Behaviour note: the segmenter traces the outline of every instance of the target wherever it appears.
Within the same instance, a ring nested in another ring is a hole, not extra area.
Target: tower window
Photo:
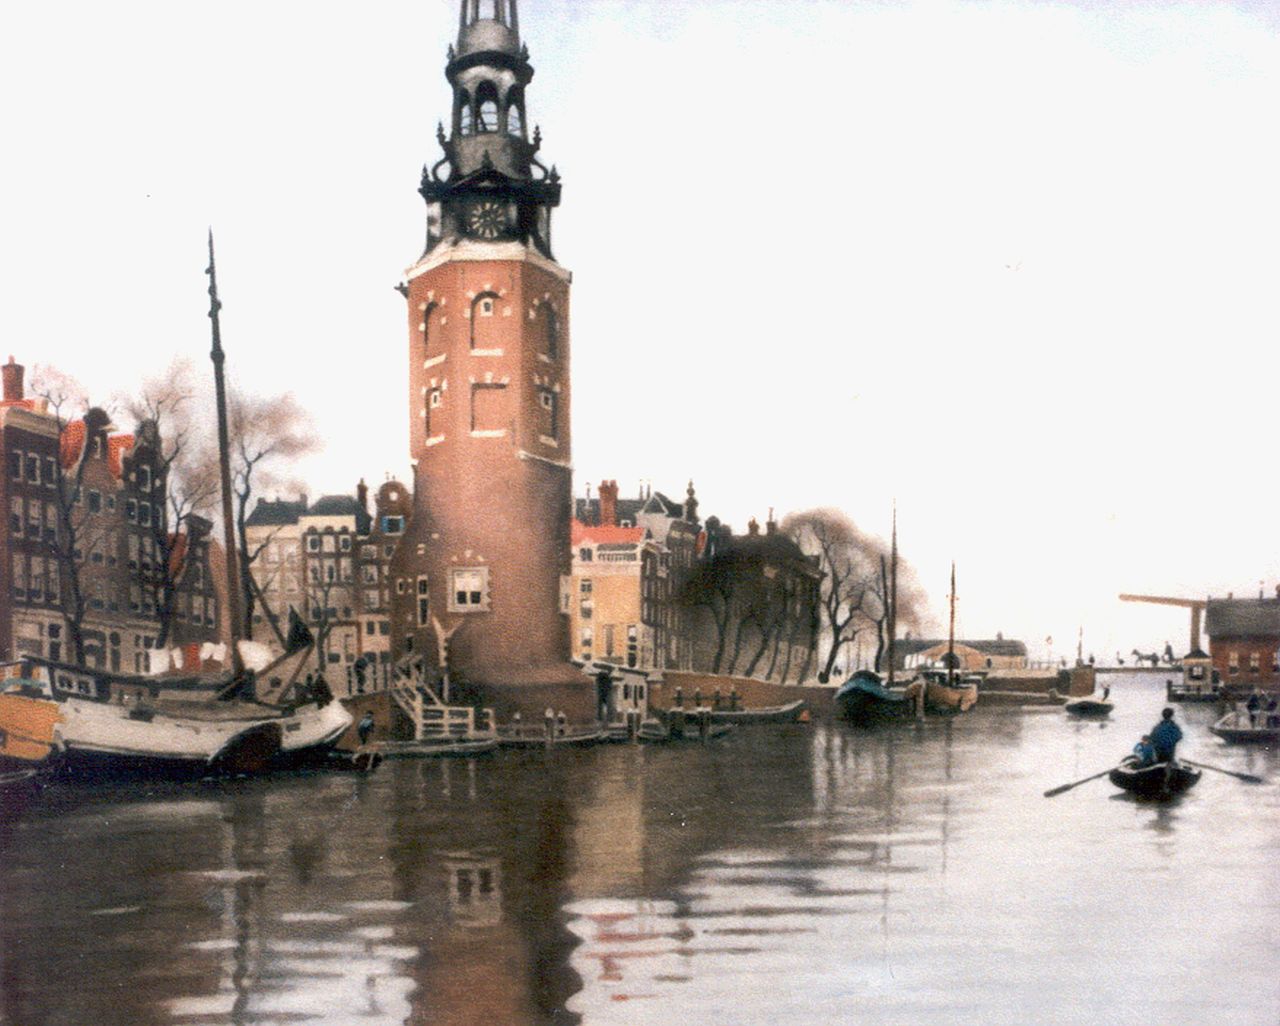
[[[558,356],[559,344],[559,329],[557,313],[548,303],[540,308],[541,312],[543,339],[546,354],[554,359]]]
[[[443,340],[439,338],[439,324],[433,325],[432,320],[437,314],[439,307],[437,303],[432,302],[428,304],[423,313],[421,327],[424,349],[429,356],[434,341],[437,345]]]
[[[507,110],[507,130],[510,135],[521,137],[523,136],[523,121],[520,108],[517,102],[511,102]]]
[[[481,83],[476,91],[477,112],[475,129],[477,133],[487,133],[499,131],[498,114],[498,96],[496,86],[491,82],[486,81]]]
[[[438,431],[442,425],[440,416],[432,413],[442,405],[442,392],[438,387],[429,392],[425,409],[426,421],[425,429],[427,437],[433,437],[433,430]]]
[[[558,398],[554,392],[549,389],[541,389],[539,393],[539,401],[542,412],[540,423],[541,433],[545,436],[554,439],[558,437]]]
[[[498,297],[495,293],[485,292],[476,296],[472,303],[471,310],[471,335],[470,342],[472,350],[488,348],[484,340],[477,338],[477,319],[493,317]]]
[[[473,117],[471,103],[468,93],[464,90],[459,93],[459,134],[464,135],[472,134],[473,129]]]
[[[472,387],[471,432],[490,432],[502,430],[506,423],[505,408],[505,385],[498,383],[475,383]]]

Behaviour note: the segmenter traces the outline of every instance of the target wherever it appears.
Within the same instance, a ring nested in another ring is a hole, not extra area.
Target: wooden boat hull
[[[1129,758],[1110,771],[1109,778],[1113,785],[1141,797],[1159,799],[1167,799],[1187,791],[1197,783],[1201,775],[1201,770],[1181,764],[1158,763],[1141,768],[1133,758]]]
[[[975,686],[957,687],[929,680],[925,687],[925,708],[932,712],[949,714],[967,712],[978,702],[979,692]]]
[[[1222,698],[1221,693],[1217,688],[1201,690],[1180,685],[1167,685],[1166,692],[1167,700],[1171,702],[1194,703],[1216,703]]]
[[[187,716],[173,711],[141,709],[77,699],[63,701],[63,722],[57,727],[68,775],[83,778],[143,775],[188,778],[209,775],[245,775],[321,762],[350,725],[351,717],[337,702],[262,715],[230,703],[220,706],[208,702],[204,717],[189,709]]]
[[[1280,741],[1280,727],[1260,725],[1250,727],[1247,713],[1229,712],[1210,727],[1212,733],[1228,743],[1239,743],[1268,744]],[[1266,714],[1260,713],[1257,720],[1261,724],[1265,724]]]
[[[1068,700],[1064,706],[1065,711],[1071,715],[1082,717],[1100,718],[1109,716],[1115,706],[1111,701],[1087,698]]]
[[[62,720],[60,704],[49,699],[18,693],[0,693],[0,762],[12,760],[14,764],[40,763],[46,761],[55,750],[57,729]]]
[[[839,716],[849,722],[862,726],[910,719],[915,716],[922,686],[918,680],[900,688],[886,688],[881,682],[879,676],[868,671],[858,671],[837,690],[833,702]]]
[[[602,728],[588,728],[568,729],[549,737],[544,730],[533,728],[523,728],[516,730],[499,728],[498,742],[500,747],[529,749],[579,747],[597,744],[607,739],[607,731]]]
[[[377,747],[382,756],[389,759],[412,758],[441,758],[474,756],[494,751],[499,747],[499,738],[490,738],[454,741],[449,740],[397,741],[382,742]]]
[[[797,700],[784,705],[754,709],[730,710],[710,710],[711,723],[728,724],[743,726],[765,724],[794,723],[801,720],[808,709],[805,700]]]
[[[683,728],[678,729],[673,725],[650,720],[642,724],[636,739],[647,744],[703,742],[721,739],[735,732],[737,726],[730,724],[708,723],[704,729],[697,723],[691,720],[686,722]]]

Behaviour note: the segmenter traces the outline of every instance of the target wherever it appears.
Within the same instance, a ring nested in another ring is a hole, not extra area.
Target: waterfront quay
[[[1047,800],[1043,791],[1114,764],[1160,715],[1164,683],[1151,675],[1111,674],[1113,718],[1074,722],[1055,706],[979,708],[963,716],[861,730],[833,721],[751,728],[712,744],[500,752],[479,759],[386,763],[376,774],[294,773],[192,784],[50,786],[25,814],[0,828],[0,1023],[11,1024],[469,1023],[542,1024],[756,1023],[1081,1024],[1152,1021],[1263,1026],[1278,1020],[1280,977],[1275,971],[1280,880],[1273,848],[1280,822],[1279,756],[1268,749],[1224,747],[1207,732],[1214,708],[1180,706],[1184,756],[1265,778],[1257,787],[1208,772],[1197,789],[1170,803],[1138,803],[1100,780]]]

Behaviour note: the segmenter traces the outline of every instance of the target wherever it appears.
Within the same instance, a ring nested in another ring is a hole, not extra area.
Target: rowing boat
[[[1201,771],[1191,766],[1174,762],[1159,762],[1143,766],[1135,757],[1131,756],[1123,760],[1121,764],[1110,771],[1109,778],[1113,785],[1141,797],[1160,799],[1167,799],[1187,791],[1197,783],[1201,776]]]

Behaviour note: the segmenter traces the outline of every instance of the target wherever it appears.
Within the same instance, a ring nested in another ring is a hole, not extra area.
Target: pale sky
[[[1280,3],[826,2],[755,0],[521,0],[521,28],[537,70],[527,102],[565,186],[554,230],[557,258],[574,272],[572,326],[576,489],[613,477],[632,495],[642,479],[678,497],[692,476],[703,506],[742,531],[748,518],[830,504],[883,534],[896,496],[903,554],[917,566],[943,625],[949,560],[958,561],[961,634],[1025,638],[1036,653],[1074,654],[1077,627],[1097,655],[1186,645],[1181,612],[1119,604],[1119,591],[1194,596],[1272,592],[1280,578],[1274,523],[1280,490],[1273,467],[1280,259]],[[4,160],[0,165],[0,332],[19,362],[56,364],[106,398],[186,352],[207,368],[206,226],[217,234],[225,345],[233,378],[264,394],[290,388],[313,412],[327,450],[298,469],[313,496],[408,473],[405,307],[392,288],[421,251],[425,216],[416,181],[451,101],[442,67],[458,21],[455,1],[9,4],[0,25]]]

